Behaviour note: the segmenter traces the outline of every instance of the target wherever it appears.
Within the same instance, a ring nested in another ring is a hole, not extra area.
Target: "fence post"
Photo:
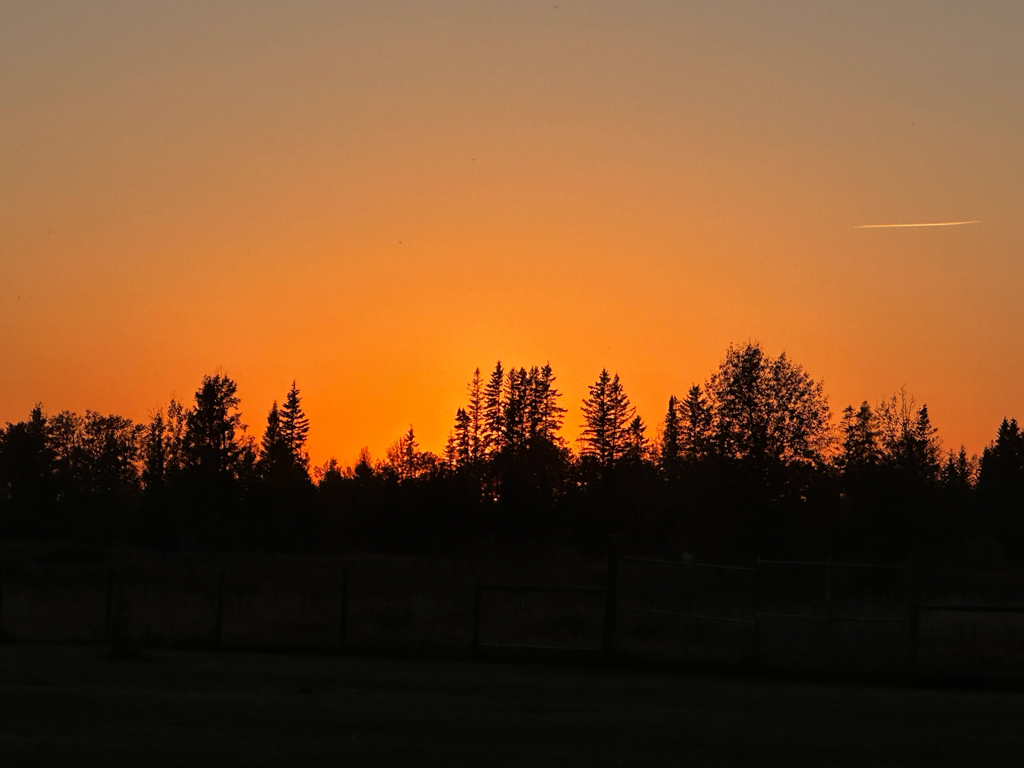
[[[222,642],[222,637],[224,610],[225,580],[225,570],[223,567],[220,572],[218,587],[216,614],[215,634],[214,638],[215,646],[219,648]]]
[[[832,604],[831,585],[831,577],[832,573],[831,558],[828,558],[826,562],[825,601],[825,668],[829,669],[831,631]]]
[[[618,536],[611,536],[609,544],[609,548],[605,595],[605,609],[603,633],[603,652],[606,660],[611,660],[614,651],[617,611],[619,540]]]
[[[474,658],[479,656],[480,613],[481,609],[481,585],[479,575],[475,582],[472,635],[472,643],[471,650]]]
[[[340,617],[339,645],[341,650],[345,650],[347,646],[347,627],[348,605],[348,568],[343,566],[341,576],[341,594]]]
[[[113,567],[108,567],[106,591],[105,611],[104,622],[104,639],[109,641],[112,637],[113,628],[112,624],[113,618],[113,600],[114,582]]]
[[[760,669],[760,643],[761,639],[760,624],[760,615],[759,617],[761,598],[760,580],[761,574],[761,560],[758,556],[755,560],[754,568],[752,572],[752,596],[751,600],[752,610],[753,645],[752,652],[752,663],[754,670]]]
[[[909,563],[904,565],[905,571],[905,591],[907,606],[907,640],[908,644],[907,657],[908,673],[912,675],[916,674],[918,662],[918,633],[919,611],[918,605],[919,601],[918,589],[914,572]]]

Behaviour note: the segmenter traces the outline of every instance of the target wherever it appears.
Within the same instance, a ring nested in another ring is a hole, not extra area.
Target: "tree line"
[[[882,562],[939,557],[944,562],[1014,563],[1024,555],[1024,437],[1015,419],[1005,418],[980,457],[943,449],[927,410],[903,390],[878,404],[849,405],[834,420],[822,385],[783,353],[772,358],[757,342],[730,347],[710,378],[667,400],[666,413],[653,429],[637,414],[618,375],[602,369],[581,404],[581,431],[574,446],[560,435],[566,414],[551,365],[474,372],[442,453],[423,451],[411,426],[376,462],[365,449],[352,467],[332,461],[312,468],[305,448],[310,428],[296,383],[270,410],[259,442],[243,425],[236,383],[222,372],[204,377],[191,402],[170,401],[145,423],[95,412],[45,414],[41,406],[0,433],[0,532],[6,540],[115,542],[164,549],[364,550],[459,555],[494,548],[560,548],[601,550],[613,533],[635,550],[714,561],[747,561],[756,556],[863,558]]]

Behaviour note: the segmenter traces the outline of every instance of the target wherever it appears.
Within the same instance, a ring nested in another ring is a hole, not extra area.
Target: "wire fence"
[[[463,573],[430,576],[392,569],[327,566],[268,571],[259,568],[200,566],[144,570],[89,566],[61,566],[0,571],[0,640],[10,642],[97,642],[134,645],[157,644],[217,648],[265,648],[417,653],[495,657],[527,655],[646,660],[687,666],[1024,677],[1024,605],[920,598],[920,586],[908,564],[759,559],[749,566],[701,563],[618,554],[613,549],[602,584],[523,584],[467,578]]]

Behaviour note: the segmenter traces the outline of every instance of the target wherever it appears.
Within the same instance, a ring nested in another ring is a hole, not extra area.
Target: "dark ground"
[[[1020,765],[1024,741],[1024,697],[1021,693],[912,689],[665,674],[584,667],[148,650],[139,660],[110,661],[97,646],[0,645],[0,753],[3,766],[65,765],[298,765],[490,766],[721,765]]]

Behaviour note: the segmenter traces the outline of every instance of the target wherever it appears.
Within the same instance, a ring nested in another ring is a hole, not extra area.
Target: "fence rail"
[[[973,605],[953,604],[920,604],[916,606],[918,611],[984,613],[996,613],[1019,614],[1024,613],[1024,607],[1020,606]]]
[[[753,625],[755,620],[749,619],[741,619],[708,615],[692,614],[668,611],[626,607],[618,609],[624,612],[680,618],[688,620],[705,621]]]
[[[802,566],[824,567],[837,568],[861,568],[876,569],[905,570],[908,566],[905,564],[882,564],[830,561],[803,561],[781,560],[758,559],[757,563],[764,565],[779,565]]]
[[[628,556],[622,556],[619,561],[638,563],[668,565],[679,567],[687,567],[750,572],[756,570],[752,567],[712,564],[673,560]]]
[[[572,593],[605,594],[608,588],[604,587],[560,586],[526,585],[505,585],[479,584],[478,589],[482,591],[499,592],[534,593]]]
[[[612,546],[604,585],[558,585],[475,582],[472,614],[465,599],[452,591],[459,618],[444,625],[455,627],[464,651],[470,615],[472,621],[471,652],[492,650],[614,656],[632,652],[629,644],[646,632],[679,658],[693,658],[725,640],[732,654],[749,653],[744,663],[758,665],[779,659],[780,648],[791,656],[817,642],[811,663],[845,663],[851,653],[869,656],[880,649],[914,673],[919,649],[928,649],[932,634],[963,626],[946,621],[921,623],[922,614],[1024,615],[1024,605],[921,602],[908,564],[757,559],[752,566],[724,565],[618,554]],[[366,638],[384,636],[368,622],[379,621],[384,629],[392,619],[368,608],[361,578],[356,584],[355,643],[351,645],[350,584],[348,567],[327,569],[312,582],[319,619],[304,619],[299,608],[287,608],[274,625],[247,596],[249,608],[240,612],[240,579],[228,568],[204,570],[181,594],[194,601],[189,626],[199,630],[183,642],[219,647],[265,642],[268,636],[301,638],[323,649],[371,648]],[[33,640],[32,626],[52,627],[51,635],[117,642],[124,635],[124,606],[146,613],[146,582],[106,566],[89,570],[90,577],[84,581],[72,571],[54,571],[69,584],[89,582],[84,603],[77,587],[60,587],[67,595],[50,604],[35,580],[0,571],[0,639]],[[990,635],[979,647],[994,658],[1008,652],[1006,635]],[[303,605],[303,588],[282,587],[279,593],[287,606]],[[904,574],[902,579],[848,573],[838,576],[845,568]],[[904,626],[907,632],[860,630],[848,625]],[[485,622],[490,636],[482,635],[482,617],[497,607],[497,623]],[[566,595],[569,602],[533,600],[541,595]],[[617,620],[631,617],[620,634]],[[487,595],[523,595],[512,600]],[[520,636],[537,642],[507,642]],[[822,569],[803,574],[790,568]],[[156,642],[182,642],[158,636]],[[1011,640],[1024,649],[1023,637]],[[678,577],[663,568],[679,568]],[[624,570],[620,580],[620,565],[636,565]],[[934,654],[924,660],[934,666]],[[88,625],[88,634],[75,629]]]

